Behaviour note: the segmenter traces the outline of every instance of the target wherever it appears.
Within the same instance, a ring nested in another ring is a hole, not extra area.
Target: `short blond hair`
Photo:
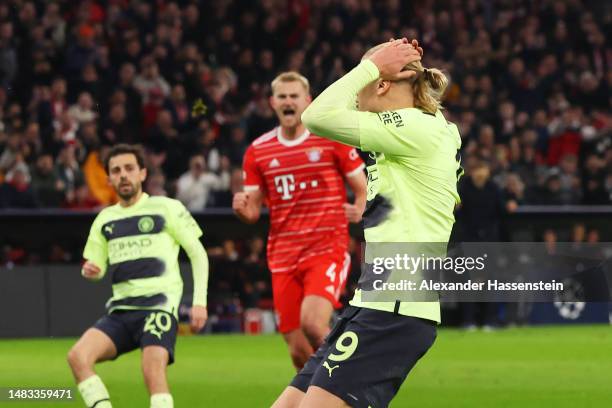
[[[278,75],[271,83],[272,93],[274,93],[276,88],[280,83],[293,82],[300,82],[308,94],[310,91],[310,87],[308,79],[299,73],[295,71],[287,71],[289,72],[284,72]]]

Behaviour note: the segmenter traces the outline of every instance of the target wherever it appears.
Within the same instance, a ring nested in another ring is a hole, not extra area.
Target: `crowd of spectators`
[[[241,159],[250,142],[277,124],[268,102],[271,81],[280,71],[297,70],[310,79],[313,97],[357,64],[367,48],[398,36],[418,39],[425,50],[424,65],[445,69],[452,80],[444,103],[447,119],[458,124],[463,141],[462,162],[467,172],[459,187],[465,202],[458,213],[465,240],[490,241],[504,239],[500,217],[522,205],[612,204],[612,9],[609,3],[595,0],[421,0],[233,0],[11,0],[0,2],[0,208],[47,208],[94,209],[116,202],[116,194],[108,185],[103,160],[110,146],[119,142],[144,144],[148,154],[146,192],[179,198],[192,212],[209,207],[230,207],[233,193],[242,189]],[[264,241],[256,237],[246,241],[226,240],[208,248],[211,259],[211,305],[214,316],[234,316],[246,307],[270,307],[270,278],[266,267]],[[41,261],[75,263],[80,257],[80,248],[73,251],[54,244],[45,255],[14,246],[2,247],[0,265]],[[359,273],[359,252],[353,241],[351,249],[354,269],[346,296],[351,293]],[[590,243],[599,240],[599,230],[590,228],[582,234]],[[558,231],[551,229],[544,233],[544,242],[556,241]],[[585,228],[574,227],[572,239]]]
[[[177,197],[192,210],[231,205],[231,193],[240,189],[240,164],[249,142],[275,125],[275,116],[268,104],[270,79],[283,70],[298,70],[310,79],[314,96],[356,64],[368,47],[397,36],[419,39],[425,50],[424,65],[443,68],[453,80],[445,101],[447,119],[458,124],[463,140],[463,163],[469,175],[474,167],[488,166],[490,177],[512,208],[524,204],[609,204],[612,196],[612,9],[606,2],[583,0],[501,0],[497,1],[457,0],[435,1],[365,0],[151,1],[137,0],[11,0],[0,3],[0,208],[15,207],[97,208],[117,200],[107,183],[102,161],[108,146],[118,142],[143,143],[149,154],[147,189],[150,193]]]

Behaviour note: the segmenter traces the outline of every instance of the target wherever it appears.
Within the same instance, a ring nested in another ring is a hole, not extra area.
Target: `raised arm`
[[[312,133],[356,147],[360,147],[359,126],[361,116],[372,116],[367,112],[360,112],[356,110],[356,99],[358,92],[371,82],[378,79],[395,80],[407,78],[414,73],[407,71],[401,72],[404,66],[421,58],[419,52],[410,44],[402,40],[395,40],[371,55],[368,59],[363,60],[359,65],[327,88],[316,98],[302,114],[302,122]]]
[[[356,109],[356,101],[357,93],[369,83],[377,79],[379,75],[377,67],[370,60],[364,60],[355,68],[324,90],[308,107],[302,114],[301,118],[302,122],[309,131],[319,136],[334,140],[355,147],[360,147],[359,134],[359,113]]]

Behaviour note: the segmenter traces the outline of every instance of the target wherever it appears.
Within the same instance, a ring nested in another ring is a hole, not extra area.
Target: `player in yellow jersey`
[[[107,313],[85,332],[68,354],[68,361],[87,407],[106,408],[111,407],[109,394],[102,381],[94,372],[94,365],[99,362],[110,360],[135,349],[142,348],[142,366],[145,383],[151,396],[151,408],[171,408],[173,404],[166,377],[166,366],[174,362],[174,348],[176,339],[178,307],[182,296],[183,282],[179,271],[178,256],[180,247],[184,248],[191,262],[194,284],[191,324],[193,332],[201,331],[207,318],[207,306],[208,257],[199,239],[203,231],[180,201],[165,197],[150,197],[141,190],[146,176],[143,151],[137,146],[118,144],[111,149],[105,163],[110,182],[119,196],[119,203],[102,210],[93,222],[84,251],[85,263],[81,272],[86,279],[98,280],[108,273],[113,282],[113,296],[107,303]]]
[[[366,246],[388,243],[438,243],[445,246],[448,242],[454,221],[454,208],[459,199],[456,187],[457,178],[461,173],[458,153],[461,142],[457,127],[446,120],[440,111],[440,101],[448,82],[443,73],[436,69],[426,69],[422,66],[418,44],[402,39],[379,45],[367,52],[360,64],[321,93],[303,113],[302,121],[311,132],[370,152],[371,162],[368,167],[368,200],[363,217]],[[411,369],[433,344],[436,336],[436,326],[440,321],[439,303],[435,301],[412,302],[400,301],[373,302],[363,299],[364,283],[372,281],[371,269],[366,268],[360,279],[360,286],[351,303],[324,343],[276,401],[274,407],[328,408],[339,407],[379,408],[388,406]]]

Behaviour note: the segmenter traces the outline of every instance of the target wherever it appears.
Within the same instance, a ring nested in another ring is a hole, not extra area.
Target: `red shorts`
[[[334,308],[340,308],[339,298],[345,286],[350,266],[350,255],[346,252],[334,253],[318,257],[314,257],[299,265],[294,273],[272,273],[272,283],[274,303],[280,333],[288,333],[300,327],[300,315],[302,302],[305,297],[311,295],[316,295],[326,298],[333,304]]]

